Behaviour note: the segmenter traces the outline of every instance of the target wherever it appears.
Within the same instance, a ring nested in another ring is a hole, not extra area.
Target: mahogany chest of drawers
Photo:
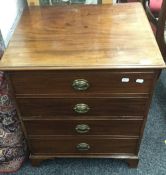
[[[126,159],[131,167],[137,166],[139,149],[155,84],[161,70],[165,65],[142,7],[138,2],[133,4],[117,5],[113,6],[109,5],[95,6],[94,5],[84,6],[46,7],[34,7],[25,10],[19,23],[12,39],[0,63],[0,69],[6,72],[25,136],[31,153],[30,158],[33,165],[39,164],[42,160],[59,157],[86,157],[115,158]]]

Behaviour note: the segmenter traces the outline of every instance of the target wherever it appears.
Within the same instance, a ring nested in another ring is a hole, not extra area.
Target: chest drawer
[[[146,110],[147,98],[122,98],[117,98],[113,97],[115,98],[17,98],[17,102],[19,105],[19,109],[23,117],[26,116],[38,116],[42,117],[53,116],[107,116],[143,116]]]
[[[139,136],[143,121],[143,120],[139,118],[131,119],[124,119],[121,118],[117,119],[97,119],[99,120],[94,119],[90,119],[84,120],[86,119],[78,120],[75,119],[71,120],[47,120],[49,119],[43,120],[24,120],[24,124],[26,128],[28,135],[116,135]]]
[[[96,94],[115,93],[149,93],[153,83],[155,76],[155,72],[151,71],[147,72],[141,71],[119,71],[97,70],[82,70],[76,71],[26,71],[10,72],[10,76],[16,95],[27,94],[37,95],[38,94],[48,94],[61,95],[68,94],[78,96],[87,94],[92,96]]]
[[[49,137],[41,138],[43,137],[35,138],[30,138],[31,148],[32,155],[33,154],[47,154],[45,155],[54,154],[59,154],[64,155],[62,154],[73,155],[78,155],[99,154],[103,154],[101,155],[108,154],[116,154],[121,153],[125,154],[129,153],[132,154],[136,154],[138,139],[136,138],[120,138],[100,137],[92,137],[88,136],[80,137],[74,137],[70,136],[66,137],[62,136],[60,137]]]

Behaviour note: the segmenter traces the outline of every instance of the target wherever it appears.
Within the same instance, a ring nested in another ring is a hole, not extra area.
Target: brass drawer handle
[[[78,124],[75,129],[76,131],[77,132],[81,134],[89,132],[90,128],[89,125],[83,124]]]
[[[76,146],[77,150],[82,151],[88,151],[90,149],[90,145],[86,143],[80,143]]]
[[[79,103],[81,104],[76,104],[73,109],[75,112],[82,114],[87,113],[90,109],[88,105],[87,104]]]
[[[74,80],[72,85],[75,90],[83,91],[88,89],[90,85],[89,84],[87,80],[83,79],[78,79]]]

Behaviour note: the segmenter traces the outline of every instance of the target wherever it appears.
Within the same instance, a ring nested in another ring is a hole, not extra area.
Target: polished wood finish
[[[144,115],[145,111],[145,108],[147,104],[147,98],[95,98],[91,98],[85,97],[87,98],[21,98],[17,99],[17,102],[19,106],[22,116],[40,116],[42,117],[55,115],[53,116],[83,116],[87,115],[92,116],[109,116],[110,114],[113,116],[120,116],[124,115],[135,116],[140,116]],[[83,104],[87,104],[90,108],[88,112],[81,114],[74,111],[74,108],[76,104]]]
[[[32,165],[37,165],[43,160],[57,157],[118,158],[127,160],[130,166],[136,166],[138,163],[138,154],[141,141],[155,84],[158,76],[161,70],[165,65],[149,25],[142,7],[138,2],[133,4],[117,5],[90,6],[40,7],[35,7],[25,10],[11,42],[3,57],[0,61],[0,69],[5,70],[8,76],[9,86],[12,90],[18,113],[28,144],[31,153],[30,158]],[[73,82],[79,82],[80,87],[86,84],[86,88],[82,90],[73,86]],[[85,81],[74,81],[80,79]]]
[[[102,4],[112,4],[113,3],[112,0],[102,0]]]
[[[127,162],[130,168],[137,168],[139,161],[140,160],[136,158],[134,159],[127,159]]]
[[[43,160],[40,158],[41,159],[37,159],[31,158],[33,159],[30,159],[32,165],[35,166],[39,166],[40,164]]]
[[[39,0],[27,0],[28,5],[31,6],[37,6],[35,5],[39,6],[40,4]]]
[[[31,164],[34,166],[39,166],[42,161],[45,160],[45,156],[30,156]],[[131,159],[127,159],[126,157],[126,160],[128,164],[129,167],[132,168],[137,168],[139,161],[139,159],[135,157]],[[117,155],[113,156],[114,155],[108,157],[111,158],[121,158]],[[50,159],[55,157],[54,155],[54,157],[52,156],[49,157]],[[65,155],[66,158],[66,156],[69,157],[69,155]],[[57,158],[59,156],[56,155]],[[96,157],[98,156],[99,157],[97,154]],[[86,155],[85,156],[86,158]],[[88,156],[89,158],[89,155]]]
[[[139,137],[140,132],[143,120],[141,117],[137,117],[131,118],[132,117],[120,118],[117,117],[113,119],[106,118],[104,119],[95,119],[97,118],[91,119],[76,119],[74,116],[74,119],[67,119],[67,118],[63,120],[61,119],[56,119],[48,118],[44,120],[38,119],[24,119],[24,122],[28,135],[32,136],[33,135],[116,135],[137,136]],[[87,125],[90,129],[86,131],[88,132],[83,133],[79,133],[76,129],[77,126],[82,124]]]
[[[142,69],[137,71],[135,70],[114,71],[106,70],[99,70],[65,71],[36,71],[10,72],[11,80],[14,86],[16,95],[38,95],[42,94],[57,95],[57,96],[66,94],[71,96],[86,95],[92,96],[101,94],[125,93],[148,93],[151,88],[153,81],[155,77],[155,71],[151,70],[147,71],[147,70]],[[72,86],[74,79],[86,79],[89,83],[89,89],[82,91],[75,90]],[[145,83],[137,83],[136,80],[139,79],[143,79]],[[129,78],[129,82],[122,82],[122,78]]]
[[[116,154],[128,154],[135,155],[137,154],[136,147],[138,142],[138,138],[117,138],[119,137],[114,138],[108,137],[103,137],[105,136],[100,137],[92,136],[94,137],[82,136],[58,136],[54,137],[48,136],[50,137],[30,137],[31,147],[31,153],[37,155],[37,154],[42,155],[49,155],[54,154],[55,156],[59,154],[74,155],[80,155],[83,157],[84,155],[91,154],[98,155],[103,154],[107,155]],[[90,146],[89,150],[87,150],[81,151],[77,149],[77,145],[80,143],[86,143]]]
[[[132,3],[134,4],[116,5],[101,5],[103,6],[91,5],[85,6],[77,5],[61,7],[31,7],[24,11],[23,15],[12,39],[0,63],[1,70],[32,70],[39,69],[43,70],[54,69],[67,69],[114,68],[158,68],[165,67],[165,65],[156,43],[152,32],[142,6],[140,3]]]

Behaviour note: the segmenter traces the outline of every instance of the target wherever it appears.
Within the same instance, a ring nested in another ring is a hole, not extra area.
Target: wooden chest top
[[[0,70],[31,70],[40,69],[44,70],[51,69],[75,69],[116,68],[163,68],[165,65],[159,50],[150,26],[142,6],[140,3],[128,3],[130,4],[107,5],[81,5],[49,7],[32,7],[25,10],[19,23],[12,39],[3,57],[0,62]]]

